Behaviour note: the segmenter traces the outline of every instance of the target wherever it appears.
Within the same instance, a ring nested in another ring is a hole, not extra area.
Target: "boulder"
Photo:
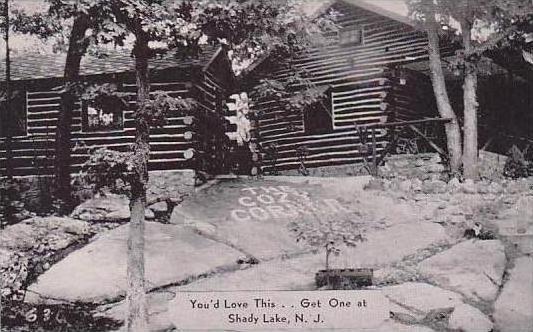
[[[447,188],[446,189],[447,186],[445,182],[438,180],[427,180],[423,182],[422,187],[422,191],[427,194],[433,194],[442,193],[446,192]]]
[[[152,210],[147,208],[146,210],[145,208],[145,219],[150,220],[151,220],[155,219],[155,215],[153,211]]]
[[[87,221],[111,222],[124,221],[130,220],[130,214],[129,201],[127,197],[118,195],[113,195],[109,195],[96,197],[88,200],[77,206],[72,213],[71,217]]]
[[[72,212],[71,217],[76,218],[81,220],[103,222],[120,222],[129,220],[130,216],[129,200],[125,197],[116,195],[107,195],[104,197],[100,197],[89,200],[81,204]],[[155,215],[152,209],[147,208],[145,211],[145,217],[147,220],[151,220],[155,219]],[[162,202],[166,206],[166,203]]]
[[[510,272],[510,278],[504,286],[503,289],[494,306],[494,319],[497,330],[503,332],[526,331],[533,331],[533,257],[524,256],[515,260],[515,266]]]
[[[0,242],[2,247],[19,251],[28,251],[35,247],[40,243],[45,243],[50,244],[61,249],[76,241],[79,236],[89,235],[90,231],[89,226],[85,221],[62,217],[50,216],[52,217],[37,217],[25,220],[17,224],[8,226],[0,232]]]
[[[488,192],[492,194],[499,194],[503,193],[503,187],[500,183],[496,182],[492,181],[488,187]]]
[[[456,192],[457,191],[461,188],[461,184],[457,177],[453,177],[448,183],[448,190],[452,192]]]
[[[386,189],[386,185],[384,180],[376,178],[372,178],[364,187],[364,190],[375,190],[382,191]]]
[[[507,182],[506,192],[514,194],[518,193],[527,192],[531,190],[531,185],[528,181],[527,179],[516,179],[518,180],[514,180]]]
[[[38,242],[38,236],[35,236],[35,229],[31,225],[23,222],[17,224],[8,226],[0,232],[0,242],[2,246],[7,249],[11,249],[19,251],[25,251],[29,250],[35,246]]]
[[[493,324],[489,318],[485,315],[478,309],[472,306],[463,303],[455,307],[449,319],[449,323],[448,328],[465,332],[489,332],[493,330]]]
[[[167,203],[163,201],[159,202],[158,202],[149,206],[149,209],[156,213],[162,213],[167,212],[168,206],[167,208]]]
[[[458,244],[451,248],[427,259],[419,264],[419,271],[423,277],[446,289],[452,289],[463,294],[472,299],[490,301],[494,300],[497,294],[499,286],[501,285],[506,261],[503,243],[498,240],[488,240],[484,241],[476,240],[469,240]]]
[[[416,178],[411,181],[411,189],[414,191],[422,191],[422,181],[420,179]]]
[[[527,234],[533,234],[533,196],[521,196],[512,207],[501,214],[501,218],[496,221],[499,228],[500,234],[506,235]]]
[[[3,248],[0,247],[0,269],[3,269],[9,267],[10,263],[11,265],[12,258],[15,254],[16,253],[12,250],[7,249]]]
[[[404,192],[409,192],[411,189],[411,181],[409,180],[403,180],[403,181],[399,183],[399,189]]]
[[[461,188],[464,193],[469,194],[476,194],[478,191],[476,185],[473,180],[469,179],[468,179],[462,184]]]

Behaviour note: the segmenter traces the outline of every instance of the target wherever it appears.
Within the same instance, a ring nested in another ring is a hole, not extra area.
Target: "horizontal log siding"
[[[31,90],[27,92],[28,135],[24,137],[17,137],[13,139],[13,163],[15,175],[53,174],[55,132],[60,106],[60,94],[50,89]],[[165,170],[191,167],[191,161],[184,158],[184,152],[191,148],[196,148],[198,135],[193,135],[193,140],[187,140],[184,135],[188,131],[195,132],[196,124],[190,125],[184,123],[184,116],[176,113],[170,116],[166,125],[160,128],[153,128],[151,132],[151,150],[149,166],[151,170]],[[74,111],[71,129],[72,135],[71,145],[72,149],[72,171],[77,172],[93,148],[106,147],[119,151],[129,151],[135,137],[134,111],[130,110],[124,112],[124,130],[91,133],[82,131],[81,109]],[[190,85],[183,82],[163,82],[153,81],[152,90],[160,90],[167,91],[171,96],[191,97]],[[134,107],[136,86],[131,80],[122,86],[122,91],[128,94],[129,103]],[[0,172],[5,172],[5,148],[1,148],[0,153]],[[201,119],[196,119],[197,124]]]
[[[427,60],[427,40],[425,34],[407,25],[365,10],[339,2],[334,5],[336,10],[343,14],[339,21],[340,26],[362,28],[364,32],[364,43],[359,45],[340,45],[335,43],[307,50],[292,64],[304,73],[316,86],[330,86],[329,104],[334,120],[333,133],[313,134],[306,133],[302,115],[295,112],[287,112],[283,107],[285,103],[275,103],[269,100],[263,101],[256,101],[255,110],[260,111],[258,143],[262,151],[263,171],[270,171],[273,166],[272,158],[266,151],[267,146],[273,143],[277,144],[277,156],[276,167],[281,170],[298,168],[300,164],[297,153],[298,146],[306,146],[309,152],[305,165],[311,167],[359,162],[370,155],[360,153],[361,140],[353,125],[357,125],[409,119],[423,117],[430,110],[421,110],[418,104],[428,105],[423,96],[432,96],[431,91],[426,94],[428,82],[415,75],[409,76],[407,86],[399,85],[399,79],[391,75],[390,68],[404,64]],[[387,147],[390,140],[390,133],[384,129],[377,131],[377,141],[378,151],[382,151]],[[290,69],[282,69],[274,73],[274,78],[282,80],[290,76]],[[418,89],[418,84],[422,84],[424,92],[412,94]],[[451,47],[443,47],[443,53],[451,52]]]

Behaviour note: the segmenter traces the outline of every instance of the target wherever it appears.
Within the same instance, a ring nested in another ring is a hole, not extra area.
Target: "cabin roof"
[[[337,0],[336,2],[342,2],[373,12],[382,16],[387,17],[394,20],[411,26],[417,28],[416,24],[406,16],[400,14],[386,9],[382,7],[374,5],[368,2],[360,0]]]
[[[47,54],[27,53],[20,56],[13,57],[11,60],[11,79],[14,81],[59,78],[63,77],[64,69],[66,58],[66,54]],[[80,76],[86,76],[130,72],[134,71],[134,60],[129,51],[107,51],[105,56],[101,57],[90,55],[82,56],[80,71]],[[210,46],[203,49],[201,53],[193,57],[184,57],[178,54],[172,53],[165,54],[164,56],[155,58],[148,63],[151,70],[158,70],[174,68],[208,67],[219,54],[222,48]],[[5,81],[5,63],[3,60],[0,64],[0,81]]]

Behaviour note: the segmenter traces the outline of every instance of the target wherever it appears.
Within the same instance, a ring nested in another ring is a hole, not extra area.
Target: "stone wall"
[[[417,178],[421,180],[438,179],[447,178],[443,174],[446,170],[446,165],[437,153],[422,153],[420,154],[400,154],[387,156],[384,165],[380,166],[378,175],[387,178]],[[485,151],[479,151],[479,168],[481,180],[490,180],[503,179],[503,171],[507,156]],[[368,175],[369,173],[361,162],[356,164],[340,165],[311,168],[307,168],[308,176],[317,177],[338,177]],[[302,173],[296,169],[280,171],[278,174],[288,176],[302,176]]]
[[[336,165],[319,167],[307,168],[308,173],[307,176],[314,177],[337,177],[354,176],[367,175],[369,174],[362,163],[356,163],[358,164]],[[279,175],[288,176],[304,176],[298,169],[292,169],[290,170],[283,170],[279,172]],[[266,175],[271,175],[267,173]]]
[[[440,179],[445,170],[445,166],[438,154],[434,153],[426,153],[422,154],[410,154],[392,155],[386,158],[385,164],[380,167],[379,175],[388,178],[408,178],[410,179],[417,178],[421,180],[436,179]]]
[[[505,164],[508,158],[507,156],[501,155],[496,153],[485,151],[479,151],[479,169],[481,178],[486,179],[492,180],[499,179],[503,179],[503,173]]]

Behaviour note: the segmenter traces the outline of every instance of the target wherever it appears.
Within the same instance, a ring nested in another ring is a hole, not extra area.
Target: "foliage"
[[[143,108],[141,111],[141,116],[144,116],[150,125],[156,127],[161,127],[167,123],[167,119],[171,114],[175,112],[179,114],[191,114],[199,108],[199,105],[197,101],[191,98],[171,97],[167,92],[161,91],[156,91],[149,97],[151,97],[149,101],[145,103]]]
[[[298,146],[296,149],[297,156],[300,163],[299,170],[298,168],[299,173],[305,176],[309,175],[309,170],[307,169],[305,164],[307,156],[309,155],[309,148],[305,145],[301,145],[303,146]]]
[[[23,207],[20,201],[20,192],[18,184],[15,181],[3,178],[5,179],[1,179],[0,186],[0,222],[1,220],[0,228],[2,228],[9,224],[15,223],[18,218],[15,218],[16,214],[22,211]]]
[[[265,146],[264,151],[266,155],[267,158],[271,160],[271,169],[270,171],[271,175],[277,175],[280,173],[279,172],[277,168],[277,161],[279,153],[278,148],[278,144],[274,143],[270,143]]]
[[[90,152],[89,159],[82,165],[82,169],[79,175],[86,183],[91,184],[93,192],[97,192],[105,188],[110,188],[115,191],[125,193],[129,192],[128,186],[131,182],[136,180],[135,168],[133,156],[133,152],[121,152],[105,148],[98,148]]]
[[[457,75],[465,71],[469,63],[477,63],[486,51],[511,46],[522,48],[526,46],[526,39],[529,33],[533,32],[533,3],[528,0],[472,0],[450,1],[441,0],[429,2],[422,0],[409,0],[408,4],[411,16],[414,20],[423,24],[427,21],[427,15],[435,14],[442,28],[441,33],[442,37],[449,38],[458,43],[460,31],[452,26],[465,19],[472,27],[472,35],[474,39],[474,46],[469,53],[460,48],[457,52],[457,58],[447,64]],[[446,30],[455,33],[446,33]]]
[[[291,231],[295,233],[297,242],[304,241],[308,244],[319,249],[323,249],[326,257],[325,268],[327,271],[329,267],[330,254],[337,256],[340,254],[342,246],[354,247],[360,242],[365,241],[360,230],[360,224],[351,216],[344,216],[326,213],[327,212],[315,212],[313,216],[292,222],[289,227]]]
[[[526,158],[527,152],[527,148],[525,151],[521,151],[516,145],[513,145],[508,153],[508,158],[504,166],[504,176],[510,178],[515,179],[533,176],[533,160],[529,160]]]

